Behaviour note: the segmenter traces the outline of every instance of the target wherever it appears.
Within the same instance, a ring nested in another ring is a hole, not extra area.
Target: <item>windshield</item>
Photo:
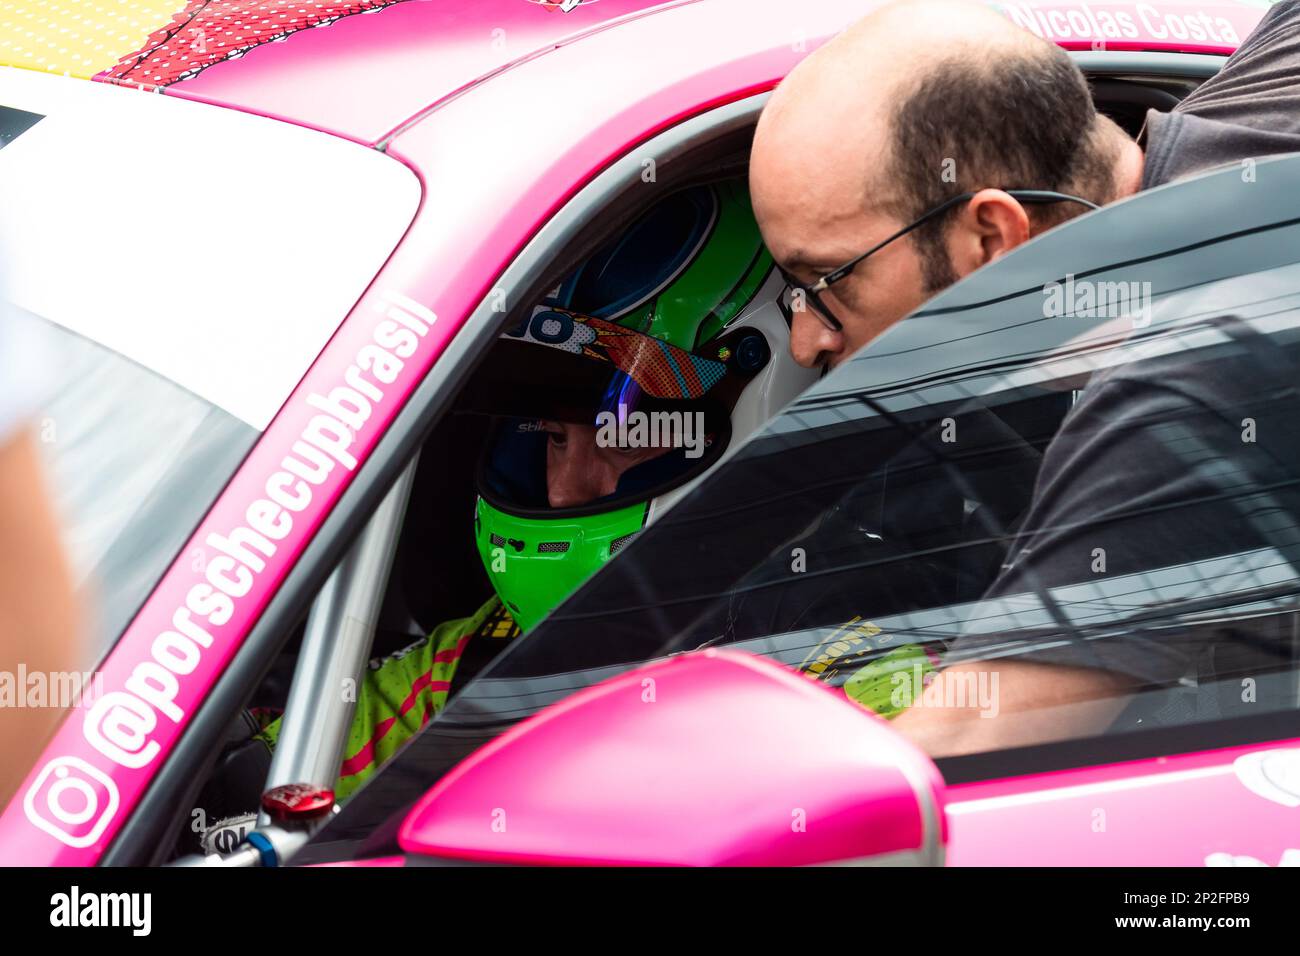
[[[459,759],[512,723],[577,690],[647,660],[707,646],[726,646],[776,659],[892,720],[913,719],[939,675],[974,668],[963,705],[992,724],[1017,716],[1039,730],[1035,746],[975,752],[987,777],[1052,769],[1076,760],[1051,741],[1099,740],[1089,759],[1118,759],[1157,731],[1194,730],[1175,745],[1188,751],[1205,747],[1207,726],[1236,727],[1242,740],[1271,739],[1298,708],[1296,608],[1300,587],[1300,225],[1300,158],[1270,162],[1268,189],[1231,171],[1152,191],[1060,227],[960,283],[881,336],[803,395],[467,688],[319,835],[312,859],[326,859],[330,842],[366,838],[361,853],[385,845],[402,810]],[[1021,714],[998,680],[1026,667],[1036,674],[1072,669],[1116,677],[1093,697],[1039,703]],[[963,752],[937,737],[920,741],[938,757]],[[939,762],[950,781],[957,764]]]
[[[97,344],[48,323],[42,323],[48,365],[49,395],[37,413],[36,432],[47,463],[47,473],[82,598],[95,660],[101,658],[141,604],[259,435],[256,430],[170,381]]]
[[[6,304],[47,326],[49,364],[39,428],[74,564],[87,601],[85,613],[97,660],[123,629],[261,432],[267,427],[397,245],[418,207],[421,187],[411,169],[379,151],[304,127],[175,97],[143,96],[118,87],[0,66],[0,283]]]

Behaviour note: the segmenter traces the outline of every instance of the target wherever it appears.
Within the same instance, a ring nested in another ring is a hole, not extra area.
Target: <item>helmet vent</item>
[[[618,553],[631,539],[635,537],[638,532],[634,532],[615,539],[611,542],[610,549],[610,556],[612,557]]]
[[[489,535],[492,546],[503,547],[506,543],[505,538],[497,534],[493,533]]]
[[[537,553],[541,554],[550,553],[566,553],[570,548],[570,543],[566,541],[556,541],[552,542],[540,542],[537,546]]]

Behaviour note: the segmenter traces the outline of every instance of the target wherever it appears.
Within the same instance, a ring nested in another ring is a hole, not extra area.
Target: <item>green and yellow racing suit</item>
[[[358,690],[357,703],[335,792],[337,800],[344,801],[445,705],[461,657],[471,642],[492,641],[500,648],[521,631],[495,594],[472,616],[448,621],[435,628],[428,637],[390,655],[371,661]],[[810,678],[842,686],[847,697],[889,719],[905,709],[936,669],[937,661],[933,653],[918,645],[907,644],[887,650],[875,646],[881,629],[856,617],[824,639],[796,669]],[[277,717],[257,737],[274,749],[282,722]]]
[[[519,628],[494,594],[473,616],[448,621],[435,628],[426,638],[388,656],[371,661],[358,690],[356,707],[335,792],[337,800],[344,801],[445,705],[458,666],[469,643],[490,640],[504,647],[505,642],[519,634]],[[278,717],[257,736],[273,749],[278,738],[281,721]]]

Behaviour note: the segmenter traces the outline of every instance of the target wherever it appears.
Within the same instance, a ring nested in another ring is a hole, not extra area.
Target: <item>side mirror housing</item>
[[[946,840],[942,778],[928,757],[877,717],[835,691],[768,660],[738,652],[709,650],[658,661],[581,691],[516,726],[463,761],[418,801],[399,829],[399,844],[408,854],[449,860],[542,865],[696,865],[941,864]]]

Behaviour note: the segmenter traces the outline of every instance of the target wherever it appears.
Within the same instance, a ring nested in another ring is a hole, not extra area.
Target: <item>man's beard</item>
[[[925,293],[929,296],[935,295],[957,282],[959,278],[954,269],[947,251],[941,243],[928,244],[921,251],[922,279]]]

